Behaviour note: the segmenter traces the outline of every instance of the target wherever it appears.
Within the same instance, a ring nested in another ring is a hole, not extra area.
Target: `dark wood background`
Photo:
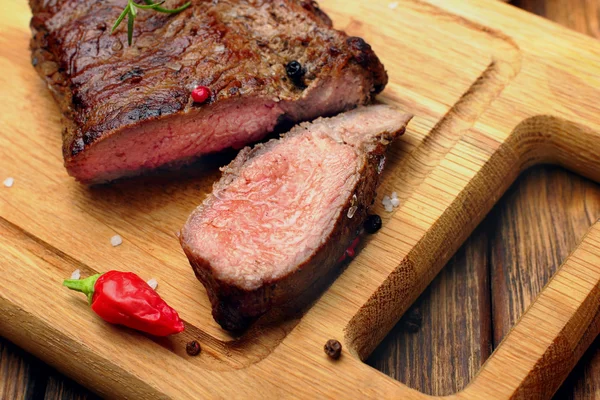
[[[591,224],[600,218],[600,186],[556,167],[540,167],[526,172],[514,185],[368,360],[369,364],[414,388],[429,394],[447,395],[464,388],[582,237]],[[95,395],[4,339],[0,338],[0,399],[94,399]],[[546,17],[578,31],[600,38],[600,0],[513,0],[514,5]],[[556,399],[600,399],[600,338],[598,338],[556,395]]]

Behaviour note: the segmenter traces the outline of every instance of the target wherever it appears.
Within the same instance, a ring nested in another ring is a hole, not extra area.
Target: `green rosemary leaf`
[[[134,28],[135,12],[132,12],[130,6],[130,11],[128,15],[128,42],[129,46],[131,46],[133,42],[133,32]]]
[[[136,3],[132,1],[133,5],[137,8],[142,9],[150,9],[157,10],[157,8],[161,8],[162,7],[158,7],[166,1],[164,0],[162,0],[158,2],[157,3],[147,2],[146,1],[147,5],[143,5]]]
[[[112,28],[111,33],[115,33],[114,32],[118,27],[126,16],[128,15],[129,11],[129,4],[128,4],[118,18],[114,24]]]
[[[160,0],[155,3],[153,0],[144,0],[145,5],[136,3],[134,0],[128,0],[127,6],[124,9],[115,22],[110,33],[114,33],[123,20],[127,15],[128,21],[128,31],[127,29],[129,47],[133,42],[134,23],[137,13],[136,7],[143,10],[151,10],[168,14],[175,14],[187,9],[191,4],[191,0],[179,7],[174,9],[166,9],[160,6],[167,0]]]
[[[191,5],[191,1],[188,1],[188,2],[177,8],[173,9],[166,9],[162,7],[158,6],[154,8],[152,8],[156,11],[163,13],[169,14],[173,14],[178,13],[186,9]],[[163,3],[153,3],[152,0],[145,0],[146,4],[153,4],[157,5]]]
[[[128,0],[128,2],[130,13],[134,19],[137,15],[137,11],[135,7],[135,3],[131,0]]]

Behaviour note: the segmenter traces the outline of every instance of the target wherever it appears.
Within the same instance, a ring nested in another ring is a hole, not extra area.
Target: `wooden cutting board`
[[[30,13],[25,0],[4,0],[0,24],[0,178],[15,177],[13,188],[0,187],[0,334],[105,396],[139,399],[225,397],[368,397],[427,398],[362,363],[523,169],[538,163],[556,163],[600,182],[600,43],[501,3],[480,0],[320,1],[337,27],[365,38],[381,57],[390,74],[390,83],[380,99],[416,114],[403,140],[393,149],[379,196],[397,191],[402,202],[393,214],[386,214],[377,201],[375,212],[385,217],[383,230],[368,239],[365,247],[343,273],[303,315],[273,324],[268,316],[241,337],[231,337],[214,323],[204,289],[195,279],[174,235],[190,211],[198,204],[219,174],[217,168],[224,159],[208,159],[178,173],[165,173],[97,188],[82,187],[67,176],[62,166],[59,112],[31,65],[28,50]],[[600,227],[597,222],[468,387],[455,398],[549,398],[600,331]],[[86,275],[111,269],[130,270],[159,282],[158,292],[187,320],[186,333],[159,341],[103,323],[90,311],[84,299],[59,286],[77,267]],[[341,339],[345,349],[341,360],[333,362],[323,354],[322,346],[330,338]],[[199,357],[186,356],[185,343],[194,338],[204,349]],[[111,236],[121,234],[125,243],[114,249],[110,244]]]

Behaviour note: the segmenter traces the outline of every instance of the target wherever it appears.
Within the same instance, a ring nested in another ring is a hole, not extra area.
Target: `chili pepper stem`
[[[96,274],[84,279],[78,280],[72,279],[68,279],[63,281],[63,285],[72,290],[77,291],[83,293],[87,296],[89,304],[92,304],[95,283],[102,274]]]

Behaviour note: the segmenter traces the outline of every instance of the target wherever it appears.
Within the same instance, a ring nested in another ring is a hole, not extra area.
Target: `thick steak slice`
[[[32,61],[42,78],[46,80],[64,115],[66,128],[63,134],[63,154],[68,172],[82,182],[99,183],[165,165],[178,165],[200,155],[243,146],[261,139],[283,121],[296,122],[334,114],[367,102],[386,85],[388,79],[384,68],[368,44],[361,39],[332,29],[330,20],[313,1],[287,0],[192,0],[192,7],[174,16],[141,9],[135,21],[134,46],[127,46],[126,22],[112,36],[109,30],[128,0],[30,0],[32,11]],[[192,89],[200,84],[211,89],[212,96],[205,104],[194,104],[190,96]],[[286,65],[293,60],[298,60],[306,71],[302,78],[290,79],[286,73]],[[164,7],[175,8],[186,0],[167,0]]]
[[[383,104],[356,109],[329,119],[324,118],[297,126],[282,138],[242,150],[234,161],[223,169],[223,176],[213,189],[213,193],[191,214],[180,235],[181,244],[198,278],[205,285],[213,307],[213,317],[227,330],[239,330],[272,307],[279,306],[298,296],[331,270],[350,243],[356,236],[374,199],[378,179],[384,165],[386,148],[402,133],[411,117]]]

